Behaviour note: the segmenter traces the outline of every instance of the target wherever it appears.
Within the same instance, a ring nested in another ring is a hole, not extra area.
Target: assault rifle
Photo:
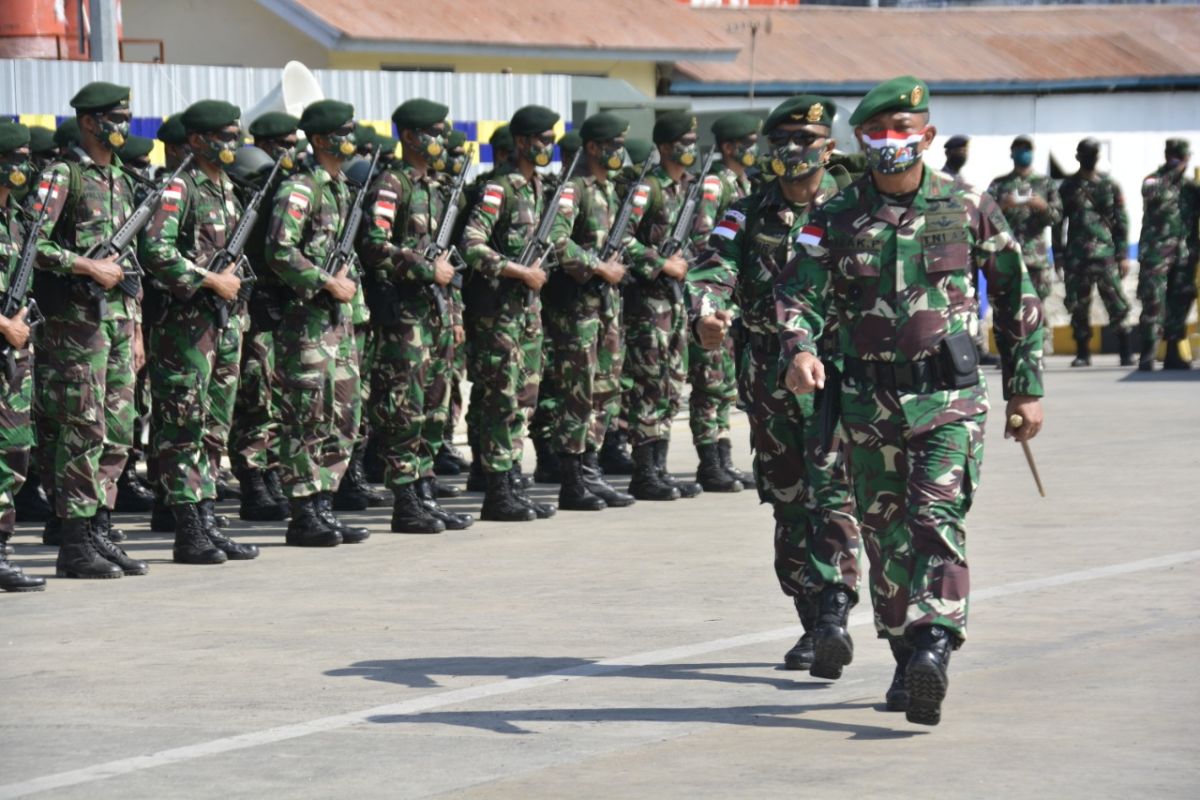
[[[444,210],[438,225],[438,233],[434,242],[430,243],[423,254],[425,259],[432,263],[449,252],[450,261],[456,272],[453,285],[461,285],[461,273],[466,269],[466,263],[457,249],[451,242],[460,212],[460,203],[465,187],[468,170],[465,165],[451,185],[451,190],[446,199]],[[434,284],[430,289],[440,317],[445,320],[448,310],[448,288]],[[467,147],[466,156],[468,166],[474,145]]]
[[[550,232],[557,214],[558,206],[567,183],[565,178],[559,185],[551,198],[546,204],[541,218],[533,236],[527,242],[518,260],[523,266],[531,266],[546,256],[552,248],[550,240]],[[567,177],[573,174],[583,153],[582,147],[575,155],[565,173]],[[534,303],[538,294],[537,290],[529,289],[528,294],[528,304]]]
[[[607,235],[604,243],[597,255],[599,262],[608,261],[622,252],[624,248],[623,242],[632,219],[636,189],[644,180],[649,171],[657,162],[657,152],[652,152],[643,163],[638,176],[626,194],[615,220]],[[613,287],[601,282],[596,285],[606,311],[611,311]]]
[[[48,212],[49,197],[43,203],[41,211],[29,229],[15,270],[11,276],[8,284],[9,288],[0,299],[0,315],[11,319],[17,315],[22,308],[27,308],[26,323],[32,328],[41,322],[42,318],[35,300],[27,296],[32,276],[37,250],[37,243]],[[6,380],[11,383],[16,374],[15,351],[4,338],[0,336],[0,349],[5,361],[4,367]]]
[[[350,206],[350,214],[343,228],[341,237],[323,265],[323,270],[326,275],[332,277],[337,275],[353,260],[355,253],[354,245],[363,216],[362,206],[381,153],[381,149],[376,149],[371,160],[369,169]],[[334,325],[341,325],[343,318],[342,303],[328,294],[331,304],[331,320]]]
[[[659,255],[668,258],[680,252],[688,243],[701,196],[704,180],[711,169],[717,154],[717,149],[714,145],[707,154],[698,175],[689,190],[685,202],[678,215],[670,237],[659,246],[658,251]],[[673,301],[678,303],[683,301],[683,285],[681,281],[665,276],[660,276],[670,287]]]

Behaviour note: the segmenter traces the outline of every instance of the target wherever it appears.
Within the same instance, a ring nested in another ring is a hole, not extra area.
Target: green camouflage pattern
[[[1142,305],[1139,326],[1143,343],[1155,342],[1163,338],[1177,340],[1185,337],[1187,316],[1195,296],[1195,266],[1197,258],[1197,228],[1200,215],[1200,186],[1186,176],[1186,170],[1173,169],[1164,164],[1144,179],[1142,186],[1143,214],[1138,253],[1140,265],[1137,289],[1137,296]]]
[[[229,453],[231,465],[236,473],[247,469],[264,471],[278,466],[278,442],[280,426],[279,410],[281,401],[280,388],[275,378],[274,332],[255,330],[252,324],[245,332],[242,345],[242,358],[229,442]]]
[[[1056,262],[1061,256],[1066,290],[1065,305],[1070,314],[1074,338],[1078,341],[1091,338],[1090,310],[1093,287],[1097,291],[1114,329],[1125,330],[1130,306],[1122,285],[1118,262],[1127,257],[1129,224],[1121,189],[1115,181],[1104,174],[1089,178],[1076,174],[1065,179],[1059,187],[1064,209],[1064,217],[1054,235]]]
[[[12,534],[15,523],[15,496],[24,483],[30,468],[30,455],[34,440],[31,412],[33,385],[31,348],[27,346],[13,353],[16,371],[10,382],[0,373],[0,533]],[[10,290],[9,282],[19,260],[24,241],[24,236],[17,202],[10,197],[7,203],[0,205],[0,295]]]
[[[1051,292],[1051,267],[1047,243],[1046,228],[1059,224],[1063,215],[1062,201],[1054,182],[1047,176],[1031,172],[1025,176],[1015,170],[997,178],[987,187],[987,192],[998,204],[1002,204],[1005,197],[1026,198],[1037,195],[1047,203],[1046,211],[1035,212],[1023,203],[1001,211],[1021,249],[1023,260],[1039,298],[1044,302]]]

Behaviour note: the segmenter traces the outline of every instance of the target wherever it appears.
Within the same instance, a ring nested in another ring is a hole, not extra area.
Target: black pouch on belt
[[[947,336],[940,342],[938,358],[941,382],[949,389],[961,389],[976,385],[979,381],[979,358],[975,343],[966,329]]]

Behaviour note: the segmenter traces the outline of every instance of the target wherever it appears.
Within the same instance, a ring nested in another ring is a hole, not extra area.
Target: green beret
[[[1080,141],[1077,146],[1077,154],[1082,153],[1098,153],[1100,149],[1100,143],[1095,137],[1087,137]]]
[[[0,121],[0,154],[6,154],[14,151],[29,144],[30,140],[29,128],[22,124],[13,122]]]
[[[494,149],[497,148],[502,150],[511,151],[515,145],[510,126],[506,124],[497,128],[493,133],[488,142]]]
[[[1010,146],[1010,149],[1024,148],[1033,149],[1034,147],[1034,143],[1032,137],[1028,135],[1022,134],[1014,138]]]
[[[70,106],[78,112],[102,112],[116,107],[125,108],[129,107],[130,88],[100,81],[86,84],[70,101]]]
[[[30,146],[31,152],[35,155],[48,155],[56,146],[54,139],[54,133],[51,129],[39,126],[33,126],[29,128],[30,132]]]
[[[697,130],[697,118],[689,111],[671,111],[659,117],[654,125],[652,137],[655,144],[663,144],[673,142],[688,134]]]
[[[183,122],[181,113],[177,113],[167,118],[159,127],[156,133],[156,138],[160,141],[167,145],[182,145],[186,143],[187,132]]]
[[[188,133],[204,133],[218,130],[237,123],[240,117],[241,111],[239,107],[221,100],[202,100],[191,105],[182,113],[181,118],[183,125]]]
[[[384,136],[375,132],[375,143],[379,148],[382,155],[381,157],[394,155],[397,146],[399,142],[396,138],[389,136]]]
[[[616,138],[624,134],[629,128],[629,122],[619,115],[609,112],[601,112],[588,117],[580,128],[578,135],[582,142],[601,142]]]
[[[260,139],[268,139],[288,136],[296,132],[300,119],[284,112],[268,112],[256,118],[249,127],[249,133],[254,137]]]
[[[736,141],[757,133],[759,129],[759,118],[753,115],[745,113],[736,113],[721,116],[711,125],[711,131],[718,143]]]
[[[58,126],[54,133],[54,144],[63,149],[77,146],[80,142],[80,131],[78,122],[74,117],[66,120]]]
[[[557,143],[563,152],[572,153],[576,152],[582,147],[583,141],[579,131],[569,131],[562,136]]]
[[[849,120],[850,126],[857,126],[880,113],[905,111],[912,112],[928,112],[929,90],[927,84],[914,76],[900,76],[881,83],[874,88],[862,99]]]
[[[791,97],[781,103],[769,114],[763,126],[764,133],[768,133],[780,125],[789,123],[822,125],[831,128],[837,109],[836,105],[830,98],[808,94]]]
[[[1165,151],[1169,152],[1174,155],[1181,156],[1186,155],[1190,153],[1190,146],[1188,140],[1181,138],[1167,138],[1165,145]]]
[[[359,122],[355,128],[355,143],[359,146],[373,146],[379,144],[380,136],[372,126]]]
[[[627,138],[625,144],[625,148],[628,155],[633,164],[642,164],[650,156],[654,149],[653,143],[647,140],[638,138]]]
[[[514,114],[509,126],[513,136],[535,136],[553,128],[560,118],[558,114],[547,108],[535,105],[530,105],[521,108]]]
[[[127,139],[125,143],[117,152],[122,161],[130,161],[146,157],[151,153],[154,144],[154,140],[149,138],[136,135],[130,135]]]
[[[391,118],[398,130],[416,130],[429,128],[445,120],[449,110],[446,105],[425,99],[417,98],[406,101],[395,109]]]
[[[450,132],[446,141],[446,146],[448,150],[453,150],[462,147],[466,144],[467,140],[466,134],[462,131],[455,129]]]
[[[315,102],[309,105],[303,110],[298,127],[310,136],[330,133],[344,126],[353,120],[354,114],[353,106],[339,101],[326,99]]]

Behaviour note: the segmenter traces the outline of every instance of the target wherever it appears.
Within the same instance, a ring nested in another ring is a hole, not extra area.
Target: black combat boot
[[[678,489],[663,480],[658,471],[654,451],[655,444],[651,442],[635,446],[632,454],[635,467],[628,489],[629,493],[638,500],[653,501],[671,501],[679,499],[680,493]]]
[[[533,509],[538,519],[550,519],[557,513],[557,506],[552,503],[545,503],[533,500],[528,493],[529,479],[521,474],[519,464],[514,464],[514,468],[507,473],[513,496],[521,503]]]
[[[456,498],[462,495],[463,491],[460,487],[438,481],[435,477],[430,476],[428,479],[430,487],[432,490],[436,499],[451,499]]]
[[[886,710],[892,712],[906,711],[909,706],[909,695],[905,680],[907,666],[913,653],[912,647],[904,639],[890,639],[889,643],[896,665],[892,681],[885,695]]]
[[[466,490],[472,492],[486,492],[488,489],[488,480],[486,471],[484,470],[480,459],[477,452],[470,463]]]
[[[122,568],[106,558],[97,550],[92,531],[92,522],[90,518],[77,517],[61,520],[61,535],[62,543],[56,563],[56,577],[87,579],[106,579],[121,578],[124,574]]]
[[[173,517],[176,521],[175,536],[173,551],[173,562],[182,564],[203,565],[224,564],[228,559],[227,554],[213,543],[206,532],[199,504],[186,503],[173,506]]]
[[[514,461],[510,474],[510,481],[522,491],[526,491],[533,487],[533,482],[531,478],[523,473],[523,467],[521,461]]]
[[[321,519],[318,514],[316,494],[302,497],[295,497],[290,500],[290,519],[285,538],[286,545],[302,547],[333,547],[342,544],[342,537],[338,531]]]
[[[1090,340],[1085,338],[1083,339],[1076,339],[1076,347],[1077,351],[1075,359],[1070,364],[1071,367],[1085,367],[1091,365],[1090,346]]]
[[[101,505],[93,517],[91,526],[94,544],[97,551],[104,557],[121,568],[125,575],[138,576],[148,574],[149,566],[146,562],[133,559],[121,548],[115,544],[114,533],[119,533],[111,524],[110,510]],[[120,541],[125,539],[124,534],[120,532]]]
[[[14,498],[16,517],[16,522],[25,522],[46,523],[53,515],[53,508],[36,472],[30,472],[25,482]]]
[[[423,505],[431,514],[442,522],[447,530],[463,530],[472,526],[474,519],[472,514],[452,512],[442,507],[437,501],[440,495],[438,482],[431,475],[418,480],[415,485],[417,495]]]
[[[333,497],[333,508],[338,511],[358,511],[383,505],[386,499],[374,490],[366,478],[363,468],[363,456],[366,444],[360,442],[352,451],[348,468],[343,476]]]
[[[19,593],[40,591],[44,590],[46,582],[44,578],[25,575],[21,568],[9,561],[7,555],[7,545],[11,535],[10,531],[0,532],[0,591]]]
[[[550,484],[559,484],[562,480],[562,469],[559,455],[555,453],[550,440],[538,438],[533,440],[536,456],[536,464],[533,478],[535,483]]]
[[[688,499],[699,496],[703,492],[703,488],[699,483],[676,480],[669,472],[667,468],[667,459],[669,447],[669,439],[661,439],[654,442],[655,463],[661,480],[677,489],[681,498]]]
[[[115,510],[123,513],[144,513],[153,509],[154,493],[139,478],[136,471],[137,463],[137,457],[131,453],[127,459],[124,469],[117,481],[117,492],[115,504]]]
[[[239,518],[245,521],[281,521],[287,518],[286,504],[277,502],[268,489],[263,471],[255,469],[246,469],[239,472],[238,477],[241,493],[239,509]]]
[[[840,678],[844,667],[853,661],[853,643],[847,629],[849,613],[855,602],[854,596],[846,586],[838,584],[824,586],[821,592],[817,620],[813,631],[814,649],[814,659],[809,673],[814,677],[833,680]]]
[[[599,511],[607,508],[606,502],[599,496],[591,492],[585,483],[582,471],[582,456],[578,454],[563,453],[558,455],[558,462],[561,468],[561,485],[557,503],[562,510],[581,511]]]
[[[444,532],[447,526],[422,502],[416,482],[402,485],[393,489],[394,500],[391,531],[395,533],[434,534]]]
[[[627,434],[615,428],[611,428],[606,432],[599,455],[600,463],[604,473],[611,475],[630,475],[634,473],[635,465],[630,453]]]
[[[750,487],[754,485],[754,478],[752,473],[748,473],[740,470],[733,464],[732,457],[732,443],[730,439],[726,438],[720,438],[717,443],[718,450],[721,466],[730,476],[741,483],[745,487]]]
[[[1155,358],[1155,353],[1157,342],[1148,335],[1143,334],[1142,339],[1142,345],[1138,361],[1138,371],[1143,372],[1151,372],[1154,370]]]
[[[151,516],[150,527],[151,531],[158,533],[174,532],[176,528],[176,522],[171,507],[167,505],[165,494],[159,488],[155,493],[155,500]]]
[[[222,467],[217,470],[216,486],[217,500],[221,501],[230,500],[240,500],[240,490],[234,487],[235,477],[230,471]]]
[[[283,489],[281,480],[278,468],[270,468],[264,472],[264,482],[270,496],[284,511],[284,519],[290,517],[290,503]]]
[[[595,450],[588,450],[582,457],[582,472],[585,485],[592,493],[602,498],[608,506],[614,508],[631,506],[637,501],[632,495],[619,491],[606,480],[599,464],[599,456]]]
[[[456,476],[469,468],[469,463],[453,445],[448,442],[444,442],[435,457],[434,462],[434,470],[436,475],[451,476]]]
[[[1166,350],[1163,365],[1163,370],[1190,370],[1192,367],[1190,361],[1184,359],[1180,347],[1182,342],[1178,339],[1168,339],[1166,342]]]
[[[341,537],[342,544],[358,544],[369,538],[370,534],[369,530],[365,527],[349,525],[337,518],[333,512],[334,508],[333,493],[329,492],[321,492],[316,495],[316,508],[318,516],[327,526],[335,530]]]
[[[383,483],[385,479],[385,464],[380,452],[380,437],[372,432],[367,438],[363,461],[364,474],[370,483]]]
[[[481,509],[481,519],[485,520],[506,522],[529,521],[537,519],[537,515],[532,507],[523,503],[514,495],[509,473],[505,472],[486,472],[487,489]]]
[[[940,722],[941,704],[945,697],[948,687],[948,667],[955,640],[954,635],[941,626],[931,625],[908,631],[913,651],[905,672],[905,684],[909,697],[906,719],[913,723],[933,726]]]
[[[238,543],[222,533],[216,524],[215,499],[205,499],[198,504],[202,526],[209,540],[231,560],[253,560],[261,554],[257,545]]]
[[[45,522],[43,529],[42,540],[43,545],[57,547],[63,545],[62,530],[63,519],[53,513]]]
[[[808,670],[812,665],[814,658],[814,649],[812,631],[815,626],[818,610],[817,602],[808,596],[795,596],[793,600],[804,632],[794,646],[784,655],[784,669],[789,670]]]
[[[704,491],[723,493],[729,493],[740,492],[743,488],[742,483],[725,470],[721,463],[718,444],[699,444],[696,447],[700,460],[696,475],[697,481]]]
[[[1118,342],[1119,365],[1127,367],[1135,365],[1132,351],[1133,349],[1131,332],[1125,328],[1117,332]]]

